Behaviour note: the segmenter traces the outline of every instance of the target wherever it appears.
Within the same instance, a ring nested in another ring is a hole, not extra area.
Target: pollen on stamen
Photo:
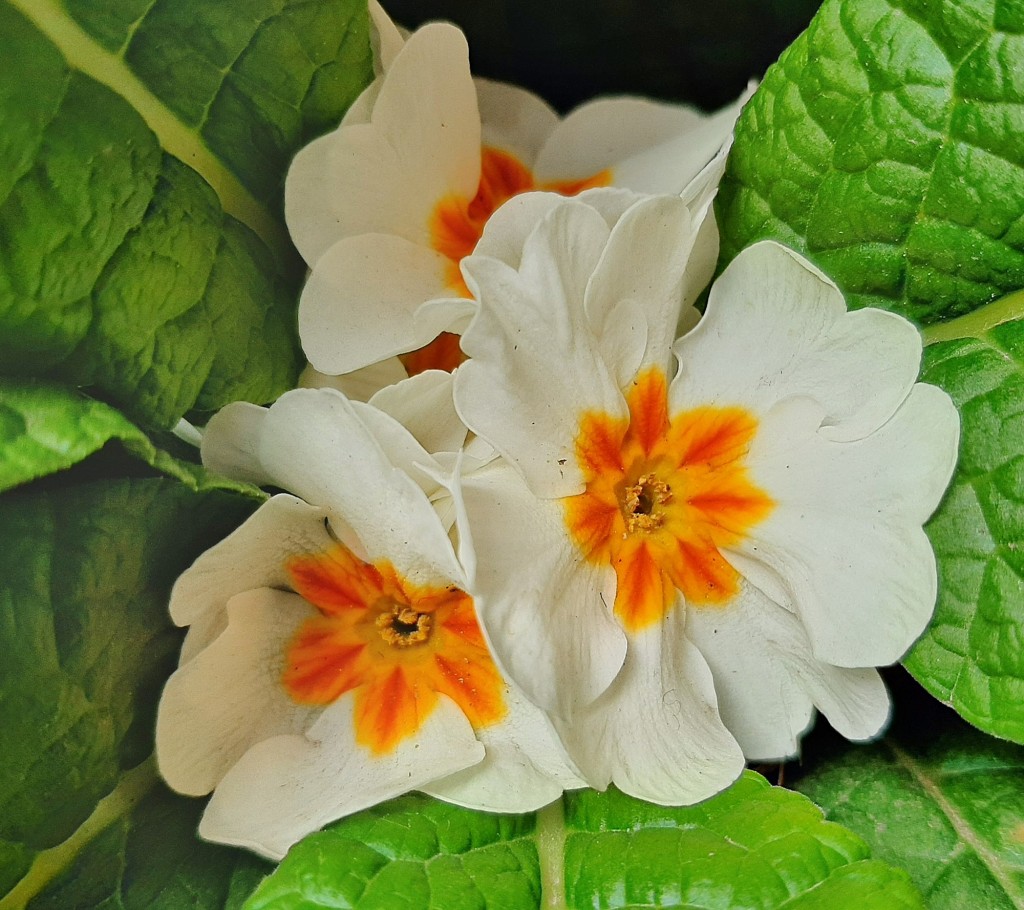
[[[671,488],[652,473],[640,476],[636,483],[625,488],[623,500],[623,509],[626,530],[624,536],[638,532],[648,532],[658,528],[664,523],[664,516],[655,508],[672,500]]]
[[[381,636],[388,644],[401,648],[409,647],[426,642],[430,636],[432,625],[431,615],[424,613],[420,613],[408,606],[396,605],[391,611],[379,615],[375,622]]]

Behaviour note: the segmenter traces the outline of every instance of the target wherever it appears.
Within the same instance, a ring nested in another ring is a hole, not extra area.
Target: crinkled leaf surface
[[[293,383],[299,364],[294,334],[294,307],[302,275],[278,214],[286,157],[341,114],[371,76],[365,5],[352,1],[199,4],[73,3],[66,10],[53,0],[4,0],[0,5],[0,49],[6,76],[0,90],[0,116],[6,128],[0,154],[0,371],[24,376],[44,374],[88,388],[145,424],[169,428],[189,409],[212,410],[234,399],[269,400]],[[215,47],[217,86],[205,85],[194,57]],[[184,111],[186,96],[202,110]],[[187,29],[174,15],[196,20]],[[76,14],[92,32],[76,25]]]
[[[1024,6],[1014,0],[826,0],[806,32],[783,54],[743,113],[719,202],[724,264],[745,246],[760,238],[773,237],[804,252],[837,282],[853,306],[883,306],[926,324],[965,313],[1024,285],[1024,19]]]
[[[923,906],[906,874],[870,858],[863,842],[841,827],[824,823],[818,809],[794,793],[770,787],[764,779],[749,772],[730,790],[696,807],[669,808],[643,803],[615,791],[574,793],[537,816],[487,816],[412,794],[339,823],[297,845],[246,904],[246,910],[415,907],[441,910],[555,908],[609,908],[648,907],[732,910],[763,908],[876,908],[890,910]]]
[[[978,332],[977,336],[940,342],[927,348],[923,378],[948,390],[961,412],[962,430],[960,461],[950,492],[927,529],[938,559],[941,591],[934,620],[905,662],[907,667],[935,696],[950,704],[970,722],[991,733],[1024,743],[1024,538],[1024,320],[1012,320]]]
[[[0,895],[26,876],[30,892],[49,881],[49,870],[64,872],[74,852],[62,844],[97,812],[97,802],[119,786],[125,774],[145,760],[152,749],[152,729],[157,696],[176,659],[181,633],[170,625],[166,604],[171,583],[197,554],[230,531],[252,508],[252,500],[226,493],[194,493],[175,480],[155,478],[27,488],[0,498],[0,741]],[[4,910],[22,905],[10,897],[0,901]],[[144,789],[137,772],[130,790]]]
[[[974,907],[989,910],[1018,910],[1024,906],[1024,748],[992,739],[962,726],[914,745],[893,738],[873,747],[848,749],[840,758],[825,763],[800,783],[800,789],[824,808],[828,817],[859,833],[871,846],[875,857],[906,869],[924,893],[929,910],[960,910]]]

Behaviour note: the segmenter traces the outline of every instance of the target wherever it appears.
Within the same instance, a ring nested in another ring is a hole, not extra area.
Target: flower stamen
[[[422,644],[429,640],[432,626],[431,616],[427,613],[421,613],[406,605],[394,604],[390,611],[381,613],[376,619],[375,624],[382,639],[390,645],[401,648],[406,648]]]
[[[636,483],[625,488],[623,499],[623,516],[625,520],[625,529],[624,537],[637,532],[649,532],[661,527],[664,521],[664,516],[657,507],[672,501],[671,487],[651,472],[639,477]]]

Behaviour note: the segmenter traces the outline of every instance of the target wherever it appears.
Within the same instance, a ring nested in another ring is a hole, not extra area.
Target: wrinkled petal
[[[299,389],[286,393],[268,410],[260,443],[260,460],[279,487],[293,491],[307,501],[321,503],[333,514],[345,520],[355,532],[371,561],[386,558],[411,582],[430,585],[461,581],[463,575],[440,520],[417,483],[394,463],[382,447],[382,441],[368,430],[357,409],[369,409],[368,405],[357,406],[332,389]],[[405,446],[418,446],[410,434],[392,420],[392,427]]]
[[[420,787],[482,760],[484,751],[464,715],[444,696],[416,736],[400,743],[392,752],[379,757],[354,743],[353,695],[346,695],[326,709],[305,735],[282,735],[267,739],[250,748],[219,783],[201,821],[198,832],[206,839],[247,848],[278,861],[294,843],[332,821]]]
[[[411,433],[428,453],[455,452],[461,449],[466,439],[467,429],[458,416],[454,404],[452,374],[431,369],[380,391],[369,401],[372,406],[390,415]]]
[[[463,339],[463,348],[470,358],[457,372],[455,382],[456,407],[466,424],[517,465],[536,494],[543,497],[572,495],[582,490],[582,479],[575,457],[575,436],[581,415],[590,408],[625,416],[625,403],[599,351],[582,306],[586,285],[607,241],[608,229],[603,219],[589,206],[569,200],[550,212],[527,239],[519,271],[491,258],[471,256],[462,265],[481,305]]]
[[[547,138],[556,127],[559,119],[553,108],[533,93],[511,84],[475,77],[474,82],[476,87],[482,130],[482,141],[485,146],[496,148],[513,154],[526,166],[532,168],[534,161]]]
[[[417,309],[427,298],[452,296],[447,284],[452,262],[427,246],[417,245],[399,237],[382,234],[367,234],[341,240],[323,254],[303,289],[299,305],[299,332],[305,354],[316,369],[328,373],[347,373],[392,356],[422,347],[448,327],[445,313],[431,320],[415,319]]]
[[[159,705],[156,735],[157,758],[161,774],[171,787],[185,795],[202,795],[211,792],[232,765],[253,745],[274,735],[302,732],[316,714],[292,701],[281,682],[287,644],[304,621],[316,612],[296,594],[263,588],[237,595],[227,606],[228,624],[223,633],[197,656],[180,667],[168,680]]]
[[[247,482],[260,486],[268,485],[271,481],[259,461],[257,450],[257,442],[266,412],[265,408],[246,402],[231,402],[215,414],[208,423],[203,433],[200,451],[203,464],[207,470],[240,481]]]
[[[408,375],[400,360],[396,357],[385,359],[356,371],[340,375],[322,373],[310,365],[305,368],[299,378],[298,388],[333,388],[341,392],[352,401],[367,401],[380,390],[406,379]]]
[[[610,685],[622,665],[626,647],[624,634],[607,607],[612,601],[603,589],[609,582],[610,568],[585,563],[567,536],[560,503],[536,500],[513,469],[497,461],[463,479],[463,495],[472,533],[477,569],[473,589],[480,621],[499,664],[535,705],[569,718],[595,699]]]
[[[743,754],[719,716],[711,672],[699,650],[687,639],[683,627],[686,610],[672,610],[662,625],[630,638],[624,668],[604,695],[571,723],[554,720],[569,753],[590,786],[602,790],[612,783],[627,794],[662,805],[687,805],[706,799],[731,784],[743,770]]]
[[[808,632],[816,659],[842,667],[884,666],[898,660],[922,632],[934,609],[936,590],[935,558],[922,526],[940,501],[956,462],[958,415],[948,396],[934,387],[918,384],[891,420],[871,436],[851,442],[836,442],[815,431],[821,412],[803,400],[793,400],[765,417],[748,459],[753,480],[775,500],[775,508],[744,543],[725,553],[727,559],[776,602],[796,611]]]
[[[477,730],[477,737],[487,750],[483,762],[421,788],[424,792],[468,808],[493,812],[523,812],[534,811],[558,798],[564,790],[584,787],[585,783],[574,771],[548,718],[511,687],[505,691],[509,712],[504,721]]]
[[[714,283],[705,315],[695,329],[675,344],[680,369],[670,393],[673,412],[711,403],[746,406],[756,413],[765,413],[776,403],[790,396],[807,396],[825,408],[825,436],[843,440],[857,439],[882,426],[906,397],[917,376],[921,346],[920,335],[911,323],[885,311],[867,309],[848,313],[842,295],[834,284],[793,252],[773,242],[761,242],[743,251]]]
[[[290,495],[279,494],[267,501],[243,524],[226,538],[203,554],[180,576],[172,589],[169,608],[172,620],[178,625],[190,625],[213,613],[221,612],[228,601],[237,594],[260,587],[285,588],[289,583],[284,563],[292,556],[325,550],[333,544],[333,539],[325,524],[326,510],[306,503]]]
[[[757,589],[745,583],[736,599],[723,607],[689,610],[686,632],[711,667],[722,720],[739,742],[748,760],[765,761],[783,760],[797,755],[799,737],[811,725],[815,705],[824,713],[834,728],[849,739],[862,740],[875,736],[888,720],[890,703],[884,685],[875,669],[841,669],[814,659],[806,631],[791,612],[775,604]]]

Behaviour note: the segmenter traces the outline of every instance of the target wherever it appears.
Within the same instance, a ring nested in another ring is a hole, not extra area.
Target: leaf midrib
[[[897,764],[901,766],[927,794],[947,819],[960,841],[974,851],[979,859],[1003,890],[1010,901],[1017,910],[1024,910],[1024,895],[1004,869],[997,854],[980,838],[967,820],[944,794],[936,782],[919,763],[897,745],[890,741],[886,743]]]
[[[63,842],[38,853],[26,874],[13,889],[0,899],[0,910],[23,910],[34,897],[40,893],[53,881],[70,868],[82,850],[104,831],[120,819],[128,815],[158,781],[155,758],[151,757],[138,766],[124,773],[117,785],[109,794],[99,801],[90,816]]]
[[[184,123],[132,72],[122,57],[101,47],[53,0],[9,0],[10,4],[32,22],[64,56],[69,66],[112,90],[131,105],[157,137],[163,149],[200,174],[215,191],[225,212],[252,229],[277,256],[280,262],[289,262],[294,255],[286,228],[270,212],[213,153],[199,134]]]

